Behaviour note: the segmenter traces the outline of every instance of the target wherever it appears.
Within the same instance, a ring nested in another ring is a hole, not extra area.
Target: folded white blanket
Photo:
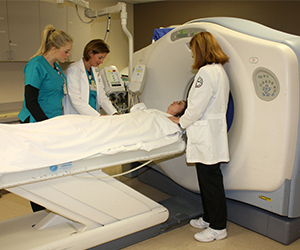
[[[181,138],[182,132],[179,126],[168,119],[167,114],[157,110],[149,109],[142,109],[125,115],[93,117],[77,115],[69,115],[61,116],[37,123],[12,125],[0,124],[0,173],[26,170],[44,167],[73,161],[88,157],[97,154],[115,154],[120,152],[136,150],[144,150],[149,151],[153,149],[168,145],[175,142]]]

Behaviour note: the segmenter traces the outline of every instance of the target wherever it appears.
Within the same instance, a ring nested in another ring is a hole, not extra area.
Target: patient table
[[[34,249],[88,249],[137,232],[152,228],[168,219],[169,212],[166,208],[120,182],[104,173],[102,169],[106,167],[119,165],[134,162],[141,162],[160,159],[182,153],[185,149],[185,143],[179,136],[179,139],[169,141],[161,146],[147,150],[138,148],[127,151],[123,149],[116,154],[108,154],[98,153],[82,159],[39,168],[29,168],[22,171],[17,170],[11,171],[2,171],[0,175],[0,187],[45,207],[48,209],[0,222],[0,243],[1,249],[17,250]],[[62,117],[44,122],[46,128],[51,127],[55,128],[67,118]],[[14,128],[27,129],[21,125],[12,125],[8,127],[10,125],[0,125],[7,129]],[[13,137],[22,138],[25,133],[15,135],[12,131]],[[125,115],[110,119],[122,120]],[[136,123],[141,114],[134,117]],[[80,119],[88,120],[93,118],[84,118],[76,116]],[[74,131],[80,129],[74,124]],[[87,148],[78,146],[83,151]],[[75,119],[71,116],[72,125]],[[151,231],[146,234],[157,234]],[[172,123],[169,119],[165,118],[167,122]],[[158,127],[161,131],[161,122]],[[28,144],[26,138],[24,145]],[[26,153],[30,154],[30,148]],[[34,159],[31,163],[34,167]],[[85,121],[80,120],[80,124]],[[40,126],[36,124],[31,126]]]
[[[108,242],[162,223],[168,219],[169,210],[113,178],[103,179],[88,179],[80,177],[108,177],[101,169],[107,167],[137,161],[145,161],[163,158],[171,155],[183,153],[185,146],[185,142],[181,140],[173,144],[148,152],[143,150],[121,153],[111,156],[100,155],[66,164],[61,164],[54,173],[49,167],[21,172],[7,173],[0,176],[0,187],[44,206],[50,210],[42,211],[0,222],[0,239],[1,249],[87,249]]]

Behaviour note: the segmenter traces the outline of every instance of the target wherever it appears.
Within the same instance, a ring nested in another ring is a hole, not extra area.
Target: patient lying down
[[[77,160],[97,154],[115,154],[121,152],[136,150],[144,150],[148,151],[168,145],[175,142],[181,138],[182,132],[179,126],[166,118],[171,115],[175,115],[174,110],[177,105],[173,103],[168,107],[168,114],[154,109],[148,109],[142,104],[138,104],[133,107],[131,113],[117,116],[108,116],[94,117],[78,115],[68,115],[56,117],[39,123],[35,123],[12,125],[0,124],[0,135],[2,142],[0,145],[0,173],[19,171],[49,166]]]

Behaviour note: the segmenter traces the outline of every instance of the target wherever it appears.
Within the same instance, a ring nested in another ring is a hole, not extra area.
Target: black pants
[[[203,220],[210,223],[210,228],[218,230],[225,229],[227,221],[227,208],[226,203],[225,192],[223,182],[223,176],[220,167],[220,163],[212,165],[207,165],[200,163],[196,163],[196,167],[197,171],[199,185],[201,194],[202,202],[204,213]]]

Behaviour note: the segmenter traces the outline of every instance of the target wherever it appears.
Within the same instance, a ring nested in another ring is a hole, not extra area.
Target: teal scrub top
[[[89,95],[89,104],[93,109],[97,110],[97,104],[96,106],[97,100],[97,94],[95,80],[92,69],[90,69],[90,75],[89,73],[86,69],[86,71],[89,82],[89,90],[90,88]],[[94,84],[94,88],[93,86]]]
[[[55,66],[58,70],[54,69],[42,55],[40,55],[31,59],[27,64],[24,69],[25,79],[25,86],[30,85],[38,89],[39,89],[38,103],[48,118],[51,118],[62,115],[62,109],[64,93],[63,88],[64,83],[66,83],[66,79],[62,70],[59,64],[55,62]],[[35,120],[26,107],[25,99],[24,98],[23,107],[18,116],[21,121],[23,121],[30,116],[30,122],[35,122]]]

